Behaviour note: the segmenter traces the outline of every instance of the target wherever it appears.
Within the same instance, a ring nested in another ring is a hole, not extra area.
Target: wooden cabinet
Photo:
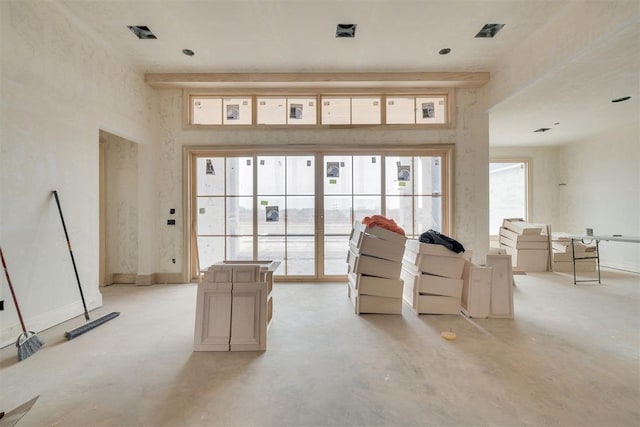
[[[231,339],[229,342],[231,351],[244,351],[259,350],[263,351],[267,349],[267,304],[271,297],[267,292],[266,286],[262,283],[234,283],[232,292],[231,315]]]
[[[463,314],[471,318],[487,318],[490,314],[491,292],[493,270],[489,267],[474,266],[470,261],[466,261],[465,268],[463,274],[463,284],[461,304]]]
[[[198,286],[196,312],[196,319],[194,337],[194,350],[199,351],[229,351],[229,344],[231,321],[231,309],[232,305],[231,296],[232,283],[223,283],[201,282]]]
[[[490,310],[489,317],[504,318],[514,318],[513,293],[513,279],[511,259],[510,255],[486,255],[486,267],[491,267],[492,271],[490,305]]]
[[[267,329],[272,319],[273,311],[272,291],[273,287],[273,273],[279,265],[279,261],[223,261],[212,266],[207,270],[198,286],[194,340],[194,351],[264,351],[267,347]],[[225,280],[219,283],[215,280]]]

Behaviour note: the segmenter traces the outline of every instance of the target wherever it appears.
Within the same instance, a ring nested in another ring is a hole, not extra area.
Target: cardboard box
[[[403,283],[401,279],[389,279],[352,273],[348,273],[348,277],[349,285],[355,290],[358,295],[367,295],[387,297],[400,298],[402,297]]]
[[[395,279],[399,279],[402,266],[400,262],[391,261],[365,255],[359,255],[350,250],[349,251],[347,261],[349,268],[349,272],[384,278]]]
[[[571,246],[571,242],[557,241],[553,241],[552,246],[553,250],[559,252],[572,252]],[[583,244],[579,241],[574,241],[574,249],[576,253],[595,252],[596,247]]]
[[[501,235],[499,238],[499,243],[506,246],[517,249],[535,249],[548,250],[548,243],[546,239],[543,241],[539,241],[513,240]]]
[[[501,245],[501,247],[506,250],[507,254],[511,255],[512,259],[512,265],[523,271],[534,272],[542,272],[548,270],[549,254],[549,250],[520,249],[516,249]]]
[[[532,224],[526,222],[521,219],[508,218],[503,220],[503,227],[513,231],[518,234],[523,235],[540,235],[542,231],[542,227],[538,225]]]
[[[422,295],[418,294],[415,302],[416,307],[415,309],[418,314],[459,314],[461,309],[461,302],[460,298],[444,296],[430,295]]]
[[[402,314],[402,298],[395,298],[366,295],[358,295],[356,290],[350,286],[348,288],[348,295],[354,306],[355,312],[357,314]]]
[[[404,282],[404,286],[413,289],[415,288],[419,294],[427,294],[456,297],[460,298],[462,294],[463,283],[462,279],[456,279],[431,275],[429,274],[416,274],[404,268],[402,268],[401,277]]]
[[[595,260],[581,260],[576,262],[576,272],[596,272],[596,264]],[[573,262],[571,261],[567,262],[563,261],[560,262],[554,261],[552,265],[553,271],[556,272],[573,273]]]
[[[353,252],[393,261],[401,263],[405,248],[404,244],[393,241],[385,240],[375,236],[359,232],[353,232],[349,245]]]
[[[455,256],[437,256],[424,253],[416,253],[406,248],[403,263],[408,270],[415,273],[420,272],[450,278],[461,279],[465,261],[465,258],[456,253]]]
[[[541,234],[535,234],[523,235],[504,227],[500,227],[500,236],[519,242],[525,242],[523,241],[534,242],[548,242],[548,236]]]

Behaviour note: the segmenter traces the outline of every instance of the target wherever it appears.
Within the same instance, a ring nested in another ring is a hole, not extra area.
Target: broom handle
[[[57,191],[53,190],[59,213],[63,227],[67,243],[73,266],[81,298],[84,309],[84,316],[87,321],[90,320],[79,277],[71,245],[63,215],[60,202],[58,196]]]
[[[27,331],[21,314],[19,307],[17,299],[13,288],[5,261],[2,250],[0,246],[0,256],[5,273],[5,274],[14,303],[20,322],[23,331],[26,335]]]

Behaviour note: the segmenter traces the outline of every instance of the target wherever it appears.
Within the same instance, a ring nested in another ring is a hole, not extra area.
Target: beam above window
[[[486,84],[489,80],[490,74],[486,72],[352,72],[348,73],[145,73],[145,82],[156,89],[181,88],[242,89],[261,90],[322,88],[325,93],[329,90],[343,91],[348,89],[351,93],[354,89],[374,89],[379,93],[383,93],[387,89],[396,92],[400,89],[408,88],[415,92],[417,88],[477,88]]]

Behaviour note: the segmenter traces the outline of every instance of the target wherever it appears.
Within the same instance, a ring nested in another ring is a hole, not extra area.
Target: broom
[[[17,353],[18,361],[21,361],[27,358],[39,350],[44,345],[34,332],[27,331],[20,311],[17,299],[10,278],[1,247],[0,248],[0,256],[9,288],[12,296],[23,332],[16,341]]]
[[[116,317],[121,313],[117,312],[113,312],[91,322],[90,319],[82,289],[70,241],[66,227],[58,195],[56,190],[51,191],[55,198],[61,220],[65,235],[75,274],[84,310],[85,321],[89,322],[82,326],[68,332],[65,332],[65,339],[70,340]]]

